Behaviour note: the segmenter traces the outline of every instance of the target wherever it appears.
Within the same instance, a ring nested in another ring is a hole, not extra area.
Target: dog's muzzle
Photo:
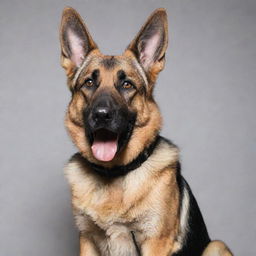
[[[112,96],[108,94],[101,94],[85,109],[84,114],[85,130],[88,138],[91,144],[92,153],[97,160],[107,162],[105,161],[110,161],[114,158],[118,151],[120,151],[128,141],[131,135],[135,121],[137,115],[130,111],[127,106],[120,106]]]

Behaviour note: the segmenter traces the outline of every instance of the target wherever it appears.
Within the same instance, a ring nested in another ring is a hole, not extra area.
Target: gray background
[[[256,78],[256,0],[226,0],[120,1],[115,0],[107,1],[38,1],[0,1],[0,79],[1,83],[0,98],[0,166],[0,256],[46,255],[55,256],[78,255],[78,236],[72,219],[69,190],[63,175],[63,167],[67,160],[76,150],[70,141],[63,126],[64,112],[70,96],[65,84],[66,80],[63,69],[59,66],[59,52],[58,29],[63,6],[70,5],[77,9],[85,19],[91,33],[103,52],[110,54],[119,54],[133,38],[150,13],[157,7],[167,7],[169,18],[170,44],[167,54],[167,64],[158,81],[156,93],[164,118],[164,126],[163,133],[180,146],[183,166],[183,173],[189,182],[198,200],[212,238],[225,240],[236,255],[253,256],[256,251],[256,211],[255,196],[256,122],[255,118]]]

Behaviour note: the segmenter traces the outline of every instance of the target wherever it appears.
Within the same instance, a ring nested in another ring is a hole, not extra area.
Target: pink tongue
[[[117,140],[102,141],[95,139],[91,148],[92,148],[92,151],[95,158],[101,161],[111,161],[114,157],[117,151]]]

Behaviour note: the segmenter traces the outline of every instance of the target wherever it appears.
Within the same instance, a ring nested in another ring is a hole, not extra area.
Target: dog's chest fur
[[[122,245],[122,250],[126,250],[130,251],[127,255],[136,255],[136,249],[131,234],[132,230],[136,235],[136,240],[139,244],[143,237],[144,233],[148,234],[156,232],[162,213],[164,200],[159,200],[156,194],[162,197],[166,193],[166,200],[170,200],[171,194],[166,191],[170,188],[170,183],[175,181],[175,171],[167,167],[176,162],[178,157],[178,151],[176,147],[172,146],[164,141],[161,141],[153,153],[140,167],[124,176],[111,180],[107,180],[99,176],[88,169],[79,156],[73,158],[68,164],[65,171],[72,191],[72,202],[76,223],[80,231],[92,235],[99,245],[102,251],[107,255],[105,251],[111,251],[111,255],[126,255],[116,248],[117,244]],[[130,254],[133,250],[135,254]],[[114,243],[110,242],[114,239]]]

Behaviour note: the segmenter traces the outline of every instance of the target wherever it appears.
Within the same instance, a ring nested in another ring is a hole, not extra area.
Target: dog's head
[[[153,98],[153,89],[158,73],[163,69],[165,61],[165,53],[168,41],[167,28],[167,16],[164,9],[157,9],[149,18],[138,34],[121,56],[110,56],[101,54],[96,44],[89,33],[79,14],[73,8],[65,8],[63,13],[60,31],[61,51],[61,62],[66,71],[68,79],[68,84],[72,94],[72,98],[66,114],[66,126],[73,141],[81,152],[89,161],[109,167],[118,164],[126,164],[135,158],[146,147],[154,140],[161,127],[161,117],[157,106]]]

